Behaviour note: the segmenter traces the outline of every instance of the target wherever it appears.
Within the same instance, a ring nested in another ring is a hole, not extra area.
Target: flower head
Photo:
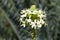
[[[43,24],[44,26],[46,22],[45,23],[44,18],[46,18],[46,14],[45,11],[40,10],[36,9],[38,10],[33,10],[33,11],[30,9],[23,9],[21,12],[20,19],[21,25],[24,27],[28,26],[26,25],[30,26],[35,29],[37,28],[41,28]]]

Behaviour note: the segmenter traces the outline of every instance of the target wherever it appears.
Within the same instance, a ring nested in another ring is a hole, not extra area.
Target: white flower
[[[37,25],[41,24],[40,23],[40,21],[37,21]]]
[[[31,11],[29,10],[31,9],[26,9],[27,12]]]
[[[26,17],[25,13],[24,15],[21,15],[21,17]]]
[[[20,18],[20,21],[24,20],[22,19],[24,18]]]
[[[25,24],[25,21],[22,21],[23,24]]]
[[[40,18],[46,17],[46,14],[42,14],[41,13]]]
[[[34,20],[34,23],[38,22],[36,21],[38,20]]]
[[[22,10],[21,14],[25,13],[27,11],[23,10]]]
[[[29,9],[25,10],[30,14],[31,14],[31,11]]]
[[[32,12],[30,11],[27,13],[32,14]]]
[[[20,21],[22,23],[21,26],[25,27],[26,26],[28,25],[26,23],[29,23],[30,26],[35,29],[37,28],[41,28],[43,24],[44,25],[45,24],[45,21],[43,20],[44,18],[46,18],[46,14],[45,14],[45,11],[42,11],[42,10],[34,10],[34,11],[31,11],[30,9],[23,10],[21,11],[21,15],[20,15]],[[37,16],[35,16],[36,14]],[[26,17],[26,19],[24,19]],[[33,15],[30,15],[33,14]],[[40,18],[38,19],[38,18]],[[35,17],[34,16],[35,16]],[[43,19],[42,18],[43,18]],[[24,20],[23,19],[24,19]]]
[[[26,19],[27,22],[31,22],[31,19]]]
[[[29,22],[31,22],[31,19],[26,20]]]
[[[32,25],[32,29],[34,26],[36,25]]]
[[[38,12],[36,9],[33,13],[33,14],[37,14]]]
[[[25,24],[20,25],[24,27],[25,27]]]
[[[35,28],[36,30],[36,25],[35,24],[31,26],[33,27],[31,28]]]
[[[36,11],[32,12],[32,14],[35,14],[39,11],[34,10]]]
[[[32,21],[30,25],[35,25],[34,21],[33,23]]]
[[[39,28],[43,27],[42,26],[42,24],[38,25]]]
[[[42,12],[42,10],[37,11],[39,12],[40,15]]]
[[[34,29],[36,29],[36,25],[35,24]]]
[[[42,20],[44,19],[40,19],[40,23],[43,24],[46,22]]]

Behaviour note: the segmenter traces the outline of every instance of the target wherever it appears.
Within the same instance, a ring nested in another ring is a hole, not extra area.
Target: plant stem
[[[35,31],[37,30],[33,29],[32,28],[33,33],[32,34],[32,40],[36,40],[36,32]]]

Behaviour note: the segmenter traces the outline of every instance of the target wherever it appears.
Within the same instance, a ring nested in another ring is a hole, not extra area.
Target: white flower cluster
[[[30,9],[26,9],[21,11],[20,20],[21,26],[26,27],[26,26],[30,26],[35,29],[37,28],[41,28],[43,24],[44,26],[45,22],[44,20],[46,17],[45,11],[40,10],[36,10],[32,11]]]

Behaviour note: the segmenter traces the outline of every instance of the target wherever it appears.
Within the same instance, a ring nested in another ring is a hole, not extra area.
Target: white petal
[[[36,29],[36,26],[34,26],[34,29]]]
[[[31,25],[35,25],[35,23],[33,22],[31,22]]]
[[[38,20],[34,20],[34,23],[38,22],[36,21]]]
[[[46,22],[42,19],[40,19],[40,23],[43,24]]]
[[[25,24],[20,25],[24,27],[25,27]]]
[[[41,24],[37,26],[40,28],[43,26]]]
[[[21,17],[26,17],[26,15],[21,15]]]
[[[31,19],[28,19],[28,22],[31,22]]]
[[[32,25],[31,27],[33,28],[35,26]]]
[[[40,23],[40,21],[37,21],[37,25],[41,24]]]
[[[20,20],[21,22],[23,18],[20,18]]]
[[[22,9],[22,13],[25,13],[27,11],[23,10]]]

